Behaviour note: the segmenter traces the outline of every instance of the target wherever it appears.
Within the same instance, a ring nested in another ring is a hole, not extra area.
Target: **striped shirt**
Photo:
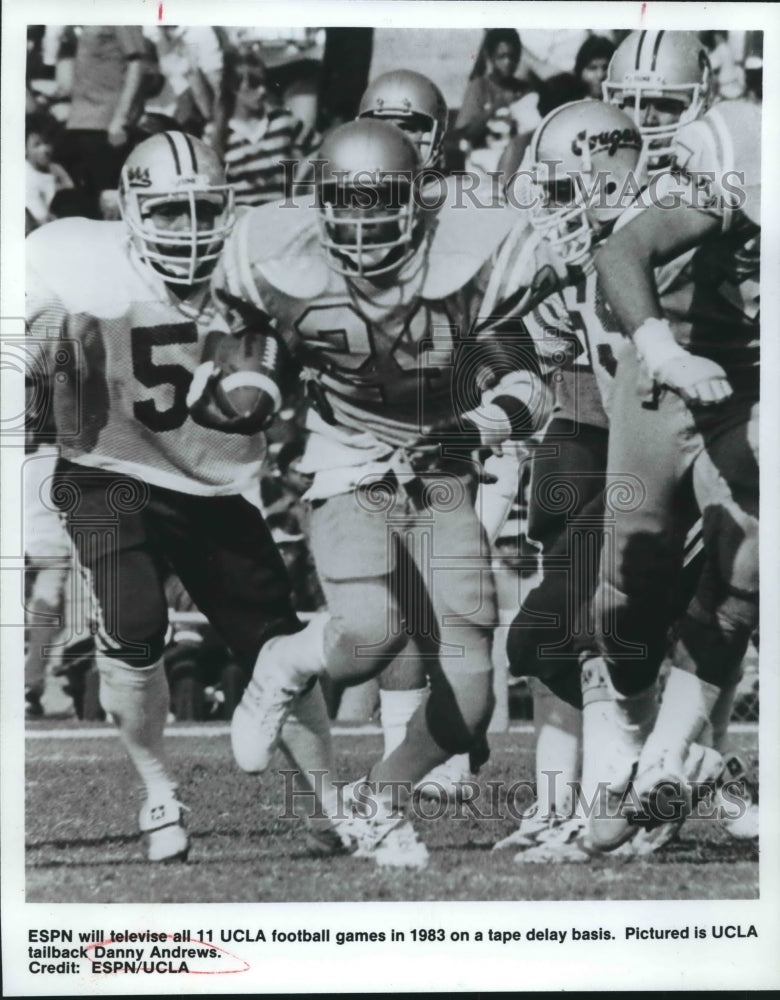
[[[229,122],[225,153],[225,161],[228,181],[234,186],[236,204],[254,206],[283,199],[288,192],[289,184],[286,180],[285,170],[280,161],[300,156],[300,141],[303,124],[288,111],[283,109],[270,109],[268,115],[262,119],[246,121],[233,118]]]

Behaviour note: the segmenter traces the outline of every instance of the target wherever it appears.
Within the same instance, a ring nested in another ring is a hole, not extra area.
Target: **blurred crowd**
[[[239,206],[279,200],[303,174],[285,168],[284,161],[310,158],[329,129],[356,116],[360,99],[370,79],[375,32],[371,28],[279,29],[154,26],[29,26],[27,44],[25,157],[27,232],[53,219],[71,216],[118,218],[117,189],[120,167],[136,143],[157,132],[178,128],[207,141],[222,155]],[[495,170],[510,143],[517,163],[540,120],[559,105],[586,97],[600,99],[609,61],[627,31],[530,31],[501,28],[487,30],[471,66],[463,66],[463,93],[459,108],[450,108],[440,164],[445,172]],[[270,432],[270,456],[258,499],[291,575],[299,612],[320,610],[324,602],[307,544],[306,479],[296,469],[304,447],[299,409],[294,400]],[[27,607],[35,622],[50,618],[56,663],[31,650],[26,667],[27,714],[43,714],[47,674],[67,677],[65,709],[89,718],[100,716],[90,655],[90,627],[57,641],[77,589],[63,566],[30,572]],[[241,679],[229,655],[203,625],[179,582],[171,580],[172,631],[168,660],[174,713],[178,718],[228,717],[240,695]],[[707,31],[700,36],[710,54],[717,98],[762,101],[762,32]],[[536,557],[517,525],[522,515],[522,497],[496,550],[498,559],[520,570]],[[52,456],[41,455],[43,470]],[[42,537],[36,528],[25,535]]]

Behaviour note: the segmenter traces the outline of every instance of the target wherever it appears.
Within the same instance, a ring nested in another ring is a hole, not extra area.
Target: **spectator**
[[[146,100],[146,111],[174,118],[183,130],[199,138],[205,134],[214,120],[215,108],[222,87],[223,55],[219,34],[211,27],[165,26],[156,28],[146,34],[156,48],[159,72],[161,76],[159,92]]]
[[[55,194],[59,191],[73,188],[73,182],[63,167],[51,159],[57,130],[57,122],[46,114],[41,112],[26,116],[25,129],[26,192],[25,204],[27,215],[27,231],[52,219],[51,204]]]
[[[522,40],[523,46],[522,59],[524,74],[534,82],[545,81],[554,76],[570,71],[578,51],[590,33],[587,29],[536,29],[529,31],[523,31]]]
[[[281,199],[290,192],[289,177],[281,161],[299,158],[305,153],[299,147],[303,125],[288,110],[269,105],[267,71],[262,59],[251,50],[227,57],[223,84],[222,106],[218,119],[223,122],[220,134],[213,143],[225,160],[227,180],[234,186],[236,204],[254,206]]]
[[[610,39],[597,35],[589,35],[580,47],[575,60],[573,72],[562,73],[548,78],[540,88],[539,109],[541,115],[545,116],[555,108],[569,102],[588,98],[602,100],[602,83],[606,79],[609,63],[616,48]]]
[[[121,166],[129,150],[128,132],[141,114],[144,76],[144,41],[140,28],[131,26],[86,26],[81,26],[76,40],[70,113],[58,157],[78,188],[94,201],[96,212],[101,191],[117,188]]]
[[[267,70],[267,83],[270,102],[291,112],[302,124],[304,133],[312,136],[316,127],[326,30],[314,27],[252,28],[232,29],[232,40],[240,51],[251,51],[264,62]],[[360,29],[345,29],[353,32]]]
[[[457,132],[473,149],[487,146],[488,123],[495,119],[497,110],[508,108],[518,132],[532,131],[541,119],[537,110],[538,94],[515,76],[522,52],[519,34],[512,29],[492,29],[486,32],[482,49],[484,56],[485,74],[473,76],[467,88],[455,126]],[[482,68],[482,59],[475,66],[475,74]]]
[[[742,67],[738,65],[730,45],[728,31],[703,31],[699,36],[702,43],[708,49],[711,69],[713,73],[715,94],[722,100],[736,99],[743,95],[745,88],[745,77]]]

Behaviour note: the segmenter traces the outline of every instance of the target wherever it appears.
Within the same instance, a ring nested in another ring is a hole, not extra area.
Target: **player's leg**
[[[607,671],[590,671],[592,677],[599,674],[629,713],[649,699],[647,695],[655,681],[667,647],[667,631],[674,615],[675,586],[682,562],[685,535],[696,514],[687,497],[688,484],[684,475],[703,445],[683,400],[670,392],[654,393],[639,365],[635,350],[625,350],[615,381],[605,494],[605,512],[598,585],[594,599],[594,616],[600,653]]]
[[[151,491],[145,484],[132,478],[98,471],[61,461],[57,467],[52,494],[53,500],[66,515],[68,528],[98,604],[99,627],[95,660],[100,674],[100,703],[116,725],[121,740],[145,788],[146,800],[140,815],[141,829],[149,834],[149,859],[157,860],[186,856],[189,843],[181,822],[181,806],[175,795],[176,784],[164,756],[163,733],[169,707],[169,693],[161,656],[167,627],[167,612],[160,565],[147,522]]]
[[[225,640],[249,679],[264,643],[275,636],[295,635],[302,627],[292,606],[290,586],[285,566],[259,510],[242,497],[192,497],[161,492],[155,511],[155,527],[167,556],[195,603]],[[331,783],[334,768],[329,724],[321,686],[315,685],[292,700],[290,716],[283,732],[283,747],[306,787],[328,800],[334,794]],[[256,740],[255,727],[260,724],[253,711],[253,690],[251,680],[232,722],[233,747],[237,762],[244,770],[255,771],[254,748]],[[320,812],[312,796],[312,815]]]
[[[529,534],[542,545],[542,579],[526,597],[510,629],[508,647],[511,673],[516,676],[529,675],[544,681],[533,683],[536,744],[535,771],[537,798],[533,812],[524,819],[518,830],[495,846],[528,848],[535,844],[535,836],[550,837],[550,825],[571,824],[574,802],[571,791],[580,780],[581,733],[581,696],[578,655],[573,638],[588,626],[586,615],[598,575],[598,547],[601,537],[602,495],[606,463],[607,431],[603,428],[557,419],[552,421],[534,461],[529,499]],[[569,843],[561,841],[562,850],[569,851]],[[586,857],[575,847],[578,857]]]
[[[428,490],[428,506],[407,536],[407,544],[398,566],[398,585],[407,619],[414,622],[414,636],[423,655],[430,681],[430,696],[409,721],[405,740],[393,754],[372,769],[371,776],[386,781],[405,774],[417,779],[454,754],[473,752],[482,745],[493,708],[491,637],[497,618],[495,588],[489,561],[489,546],[473,505],[473,483],[470,477],[451,475],[442,478],[442,497],[446,497],[437,511],[434,489]]]
[[[26,713],[29,717],[42,716],[45,706],[40,703],[46,689],[53,654],[65,637],[65,593],[73,557],[73,548],[61,517],[51,502],[51,479],[55,471],[57,456],[56,449],[42,445],[38,450],[27,457],[23,469],[24,506],[23,511],[23,538],[25,555],[28,561],[26,580],[31,582],[25,605],[27,648],[25,659],[25,691]]]
[[[750,413],[750,404],[737,399],[720,407],[716,418],[703,418],[706,447],[695,463],[693,474],[694,488],[701,510],[705,560],[697,589],[678,625],[672,666],[657,721],[640,757],[637,784],[642,791],[648,775],[656,771],[668,775],[678,774],[692,742],[698,739],[703,728],[724,709],[720,703],[726,701],[737,680],[749,641],[758,624],[758,463],[749,443],[751,419],[757,426],[757,406]]]

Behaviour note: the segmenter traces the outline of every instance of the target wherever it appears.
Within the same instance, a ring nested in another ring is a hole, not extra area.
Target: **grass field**
[[[274,772],[261,780],[237,772],[232,762],[226,727],[171,727],[170,756],[181,782],[180,795],[192,810],[188,817],[192,846],[188,864],[153,866],[146,862],[137,829],[133,774],[114,736],[97,723],[89,729],[77,723],[37,723],[27,731],[26,885],[28,902],[190,902],[407,900],[744,899],[758,896],[758,851],[754,845],[733,841],[710,821],[691,821],[683,828],[680,839],[646,861],[600,858],[588,864],[517,865],[511,852],[491,853],[492,844],[515,828],[511,816],[493,819],[449,815],[417,821],[417,827],[431,852],[431,862],[423,873],[389,871],[350,857],[310,858],[297,821],[280,818],[284,810],[281,779]],[[532,773],[531,734],[522,730],[492,737],[493,756],[480,775],[480,782],[530,779]],[[358,779],[380,748],[378,735],[337,735],[336,741],[340,769],[344,778]],[[749,733],[740,738],[749,753],[755,738]]]

